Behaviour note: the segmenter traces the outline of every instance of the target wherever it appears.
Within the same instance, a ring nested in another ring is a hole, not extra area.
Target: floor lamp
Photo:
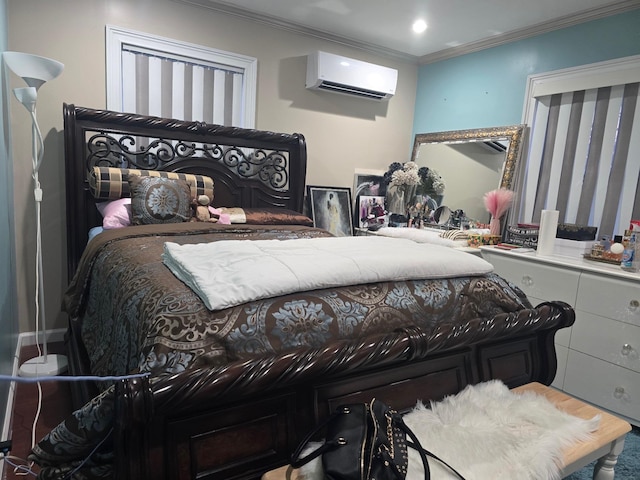
[[[62,355],[49,354],[47,348],[43,275],[41,237],[41,213],[42,191],[39,180],[39,169],[42,161],[44,150],[44,142],[36,118],[36,103],[38,90],[44,83],[59,76],[64,68],[63,64],[51,59],[21,52],[3,52],[3,58],[8,68],[24,80],[28,87],[17,88],[13,90],[15,96],[24,106],[30,114],[32,123],[32,175],[34,182],[34,194],[35,198],[37,227],[36,238],[36,275],[35,298],[36,341],[38,342],[38,336],[42,336],[42,347],[41,355],[25,362],[20,366],[19,375],[27,377],[51,376],[67,371],[67,358]],[[41,329],[38,327],[41,318]]]

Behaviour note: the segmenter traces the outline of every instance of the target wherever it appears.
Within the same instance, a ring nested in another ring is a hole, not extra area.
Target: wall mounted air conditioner
[[[329,91],[337,93],[379,100],[387,100],[395,94],[398,72],[394,69],[320,51],[307,55],[307,69],[306,88]]]

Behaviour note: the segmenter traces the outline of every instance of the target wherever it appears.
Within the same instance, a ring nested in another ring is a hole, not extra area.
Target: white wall
[[[60,300],[66,284],[66,256],[62,106],[63,102],[94,108],[105,108],[105,24],[111,24],[259,58],[256,128],[276,131],[304,133],[307,141],[309,161],[307,184],[352,187],[354,168],[385,169],[393,161],[407,161],[410,157],[417,74],[416,65],[363,52],[342,45],[273,28],[207,9],[170,0],[8,0],[8,48],[53,58],[65,64],[63,75],[39,89],[38,117],[46,143],[45,157],[41,171],[41,181],[44,192],[43,227],[47,320],[49,328],[65,327],[65,319],[59,312]],[[319,49],[399,69],[397,96],[384,103],[307,90],[304,86],[307,53]],[[18,308],[21,331],[34,330],[32,310],[34,233],[33,200],[29,162],[16,160],[14,167]],[[30,159],[30,132],[24,107],[11,102],[15,159]]]

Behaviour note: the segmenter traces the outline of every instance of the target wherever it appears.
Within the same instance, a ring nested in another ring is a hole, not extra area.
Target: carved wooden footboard
[[[307,431],[339,404],[379,398],[401,411],[410,409],[419,400],[438,400],[471,384],[497,378],[512,387],[535,381],[549,385],[556,373],[556,359],[553,338],[557,330],[573,324],[575,317],[572,307],[561,302],[540,304],[536,309],[500,315],[492,319],[479,319],[460,326],[442,324],[429,333],[412,328],[352,341],[339,341],[318,349],[305,349],[230,364],[220,368],[185,372],[152,384],[146,379],[124,380],[116,386],[116,479],[257,479],[266,471],[287,463],[290,453]]]

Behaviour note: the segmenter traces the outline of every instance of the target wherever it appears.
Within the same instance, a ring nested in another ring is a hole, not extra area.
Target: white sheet
[[[170,242],[164,244],[163,262],[177,277],[198,294],[209,309],[216,310],[255,300],[301,291],[382,281],[481,275],[492,271],[493,267],[480,257],[440,246],[416,243],[410,240],[370,236],[280,240],[233,240],[191,245],[180,245]]]

